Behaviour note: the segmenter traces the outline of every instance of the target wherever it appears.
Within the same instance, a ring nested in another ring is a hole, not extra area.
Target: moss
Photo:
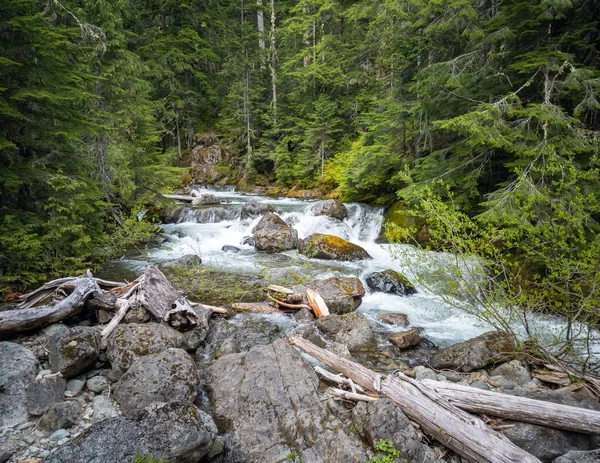
[[[386,212],[384,216],[384,228],[387,238],[393,242],[397,242],[414,243],[414,241],[422,245],[428,244],[430,238],[428,228],[424,219],[406,213],[410,208],[407,204],[401,201],[396,201]]]
[[[309,257],[328,259],[353,260],[365,259],[370,257],[366,251],[362,248],[337,236],[333,235],[320,234],[316,233],[305,239],[301,247],[300,252]]]

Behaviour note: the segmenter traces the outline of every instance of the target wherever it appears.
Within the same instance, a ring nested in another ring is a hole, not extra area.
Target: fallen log
[[[516,420],[564,430],[590,434],[600,434],[600,412],[576,407],[484,390],[449,382],[440,382],[432,380],[425,380],[421,382],[436,391],[449,402],[466,411]]]
[[[203,307],[203,308],[211,310],[213,313],[222,314],[226,315],[229,314],[229,310],[225,308],[209,305],[204,304],[196,302],[189,302],[190,306],[195,307]]]
[[[270,284],[267,288],[268,290],[279,293],[286,294],[294,294],[294,290],[285,287],[273,284]]]
[[[378,400],[378,397],[372,397],[367,395],[355,393],[335,388],[330,388],[327,392],[337,398],[341,398],[341,399],[355,402],[362,401],[369,402]]]
[[[178,200],[179,201],[191,203],[192,202],[194,198],[193,196],[179,195],[167,194],[163,194],[163,197],[170,199]]]
[[[99,290],[98,285],[94,278],[85,277],[74,280],[74,288],[71,294],[63,300],[52,306],[46,306],[11,310],[0,312],[0,334],[16,333],[44,327],[53,323],[56,323],[79,313],[88,297],[95,291]]]
[[[352,380],[338,375],[333,374],[319,366],[314,367],[315,372],[322,376],[327,380],[336,384],[341,385],[347,386],[351,388],[353,393],[359,392],[360,393],[365,393],[364,388],[359,385],[355,384]]]
[[[282,307],[287,309],[294,310],[298,310],[304,308],[309,309],[307,310],[312,310],[311,307],[305,304],[291,304],[277,299],[268,294],[267,295],[268,299],[269,299],[277,304]]]
[[[409,418],[419,424],[423,430],[443,444],[469,461],[476,463],[540,463],[540,460],[511,443],[506,437],[490,428],[480,419],[452,405],[433,389],[412,379],[401,373],[385,377],[355,362],[343,358],[317,346],[300,337],[288,338],[288,343],[295,346],[361,385],[395,401]]]
[[[329,310],[324,300],[318,292],[309,288],[308,287],[306,291],[308,302],[316,317],[321,318],[330,314]]]

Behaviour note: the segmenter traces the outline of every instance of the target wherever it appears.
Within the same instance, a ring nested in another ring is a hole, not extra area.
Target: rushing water
[[[347,203],[348,217],[342,221],[323,216],[315,216],[312,210],[315,201],[286,198],[275,198],[264,196],[252,196],[230,190],[197,190],[201,194],[212,193],[221,200],[223,206],[195,208],[184,211],[177,224],[163,225],[164,233],[168,239],[164,244],[141,254],[138,259],[124,259],[108,264],[104,271],[109,277],[112,272],[129,272],[129,278],[141,274],[148,264],[177,258],[190,253],[201,255],[203,265],[246,275],[250,278],[255,275],[266,277],[279,275],[287,269],[315,278],[325,278],[337,275],[355,276],[363,280],[371,272],[392,269],[411,277],[432,265],[449,270],[456,267],[451,254],[425,252],[408,245],[379,244],[377,240],[381,233],[384,208],[355,203]],[[418,294],[405,297],[370,291],[365,283],[367,292],[359,309],[371,322],[377,332],[384,334],[392,328],[377,321],[377,316],[384,312],[398,312],[407,314],[412,327],[424,328],[423,334],[436,345],[443,347],[478,335],[491,329],[475,317],[444,302],[440,295],[444,289],[433,292],[416,283]],[[259,219],[240,220],[240,212],[244,202],[254,199],[274,206],[278,214],[290,225],[297,229],[300,239],[317,232],[336,235],[364,247],[374,259],[355,262],[327,261],[308,258],[293,251],[276,254],[257,252],[252,245],[241,244],[245,237],[252,235],[251,231]],[[536,317],[540,332],[549,337],[559,336],[564,328],[558,319],[544,319]],[[294,328],[293,318],[283,316],[271,317],[287,331]],[[241,252],[231,253],[221,251],[224,245],[237,246]],[[393,258],[399,254],[404,254],[402,259]]]

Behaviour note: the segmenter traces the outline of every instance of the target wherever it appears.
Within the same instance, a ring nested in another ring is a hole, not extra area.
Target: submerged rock
[[[389,269],[382,272],[375,272],[368,275],[365,280],[371,290],[381,292],[403,296],[408,296],[417,292],[415,288],[405,276],[393,270]]]
[[[250,200],[252,201],[245,202],[242,208],[240,213],[240,217],[242,220],[250,218],[255,218],[263,214],[270,212],[275,212],[275,208],[271,205],[259,202],[255,200]]]
[[[365,295],[365,289],[360,279],[353,277],[332,277],[327,279],[312,281],[297,285],[292,286],[293,291],[304,295],[303,303],[308,303],[306,296],[306,289],[310,288],[316,291],[322,296],[330,311],[330,313],[339,315],[355,311],[361,305],[363,296]]]
[[[316,202],[310,208],[313,214],[317,216],[322,215],[342,220],[347,217],[348,213],[346,206],[340,201],[336,199],[329,199]]]
[[[331,260],[352,261],[372,258],[362,247],[347,241],[337,236],[317,233],[315,233],[302,240],[299,241],[298,248],[300,253],[312,258]]]
[[[413,328],[413,329],[406,331],[395,333],[390,336],[389,339],[390,342],[399,348],[404,349],[417,345],[423,340],[420,334],[421,330],[418,328]]]
[[[383,323],[396,326],[407,327],[409,324],[408,315],[401,313],[383,313],[378,316],[378,320]]]
[[[27,407],[27,395],[26,390],[27,386],[35,380],[37,373],[38,365],[38,361],[32,352],[18,344],[10,342],[0,342],[0,428],[14,426],[24,421],[28,418]]]
[[[367,319],[362,313],[357,312],[354,312],[342,315],[331,315],[323,317],[316,322],[316,326],[328,336],[336,342],[343,344],[350,350],[352,350],[373,345],[375,341],[374,335]]]
[[[429,362],[432,367],[438,369],[443,369],[448,368],[463,372],[468,372],[483,368],[489,365],[506,359],[515,353],[515,341],[511,334],[493,331],[485,333],[480,336],[454,345],[442,350],[434,355]]]
[[[187,254],[182,257],[161,263],[159,267],[163,269],[170,269],[193,268],[199,266],[202,262],[201,258],[195,254]]]
[[[224,245],[221,250],[224,252],[229,253],[237,253],[241,250],[238,247],[230,245]]]
[[[49,357],[50,366],[53,372],[59,372],[64,376],[68,378],[76,376],[85,371],[95,363],[98,358],[100,351],[100,334],[98,329],[89,327],[75,327],[66,332],[60,332],[54,335],[48,345]]]

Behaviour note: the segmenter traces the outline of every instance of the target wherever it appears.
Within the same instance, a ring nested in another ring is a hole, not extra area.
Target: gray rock
[[[443,369],[447,368],[464,372],[468,372],[479,369],[496,362],[503,360],[514,353],[515,346],[513,337],[508,334],[499,332],[487,332],[478,337],[456,344],[440,351],[432,356],[429,362],[432,367],[436,369]]]
[[[133,308],[128,311],[123,320],[126,323],[147,323],[151,318],[151,314],[143,307],[139,306]]]
[[[571,451],[555,459],[552,463],[596,463],[600,462],[600,449],[596,449],[588,452],[584,451]]]
[[[472,387],[484,390],[491,390],[491,389],[490,385],[486,382],[480,381],[475,381],[470,384],[471,388]]]
[[[572,450],[583,451],[587,451],[591,449],[591,440],[592,436],[540,426],[532,424],[513,421],[507,421],[504,423],[515,426],[504,431],[505,436],[515,444],[543,461],[551,460],[564,454]]]
[[[304,295],[303,303],[308,303],[305,294],[308,287],[318,292],[323,298],[332,314],[337,314],[339,315],[355,311],[361,305],[363,296],[365,295],[365,289],[360,279],[353,277],[332,277],[324,280],[314,280],[301,284],[295,285],[291,288],[295,293],[299,293]]]
[[[48,345],[49,357],[49,363],[53,372],[61,372],[62,375],[68,378],[76,376],[93,366],[98,358],[100,350],[100,334],[97,329],[88,327],[75,327],[66,332],[60,332],[54,335]]]
[[[199,197],[194,198],[192,202],[193,207],[194,206],[207,205],[217,205],[221,204],[221,202],[215,195],[211,194],[204,194]]]
[[[512,389],[515,387],[513,382],[509,380],[502,376],[491,376],[489,379],[490,384],[495,387],[498,387],[504,389],[508,389],[506,390]]]
[[[71,392],[75,395],[82,391],[86,383],[85,381],[78,379],[71,379],[67,381],[66,385],[66,389]]]
[[[242,352],[240,346],[238,342],[235,338],[226,338],[218,348],[214,358],[219,358],[224,356]]]
[[[296,350],[280,339],[270,345],[253,347],[249,352],[225,356],[219,359],[206,370],[207,383],[215,418],[220,425],[220,431],[231,434],[234,442],[247,463],[293,461],[292,455],[304,463],[340,462],[367,462],[366,448],[359,438],[349,431],[345,430],[341,422],[320,402],[317,390],[319,381],[314,371]]]
[[[221,250],[224,252],[229,253],[238,253],[240,252],[240,248],[230,245],[224,245]]]
[[[391,399],[381,399],[374,402],[359,402],[352,411],[352,421],[359,431],[372,447],[376,446],[377,442],[382,439],[392,442],[404,461],[413,461],[421,463],[438,462],[432,449],[420,442],[420,438],[406,416]]]
[[[49,441],[53,442],[57,442],[66,437],[69,436],[69,432],[64,429],[60,429],[56,431],[49,437]]]
[[[531,381],[532,377],[527,367],[519,360],[513,360],[497,367],[490,371],[490,376],[501,376],[509,380],[515,384],[524,385]]]
[[[310,210],[315,216],[322,215],[342,220],[347,217],[348,213],[347,209],[344,204],[340,201],[336,199],[325,200],[319,201],[310,206]]]
[[[18,344],[10,342],[0,342],[0,385],[3,389],[0,393],[0,428],[18,425],[20,423],[27,420],[28,416],[26,403],[27,399],[26,389],[29,384],[35,380],[38,368],[38,361],[36,357],[32,352]]]
[[[141,413],[147,406],[155,402],[186,401],[193,402],[196,395],[199,379],[194,362],[190,355],[182,349],[171,348],[163,352],[142,357],[136,360],[116,385],[114,389],[115,400],[119,403],[124,416],[129,417],[134,417]]]
[[[398,313],[383,313],[378,316],[378,320],[383,323],[395,326],[407,327],[410,323],[406,314]]]
[[[185,341],[185,346],[186,350],[191,351],[195,351],[202,343],[206,337],[207,333],[207,329],[193,329],[184,333]]]
[[[27,409],[29,414],[35,416],[39,416],[45,413],[51,406],[64,400],[64,394],[66,386],[66,379],[60,376],[46,376],[29,384],[27,388]]]
[[[197,463],[210,449],[217,431],[216,427],[210,416],[189,403],[171,402],[166,404],[155,404],[149,407],[136,419],[129,419],[122,417],[108,419],[97,422],[84,432],[75,442],[60,446],[44,463],[131,463],[137,454],[150,455],[167,463]]]
[[[422,340],[420,333],[421,329],[417,328],[413,328],[413,329],[405,331],[395,333],[389,336],[389,341],[396,346],[402,349],[405,349],[419,344]]]
[[[420,381],[425,379],[436,380],[437,378],[436,372],[428,368],[420,367],[416,367],[414,370],[416,374],[414,378]]]
[[[298,252],[308,257],[312,258],[329,260],[354,261],[368,259],[372,258],[364,248],[345,240],[337,236],[325,234],[315,233],[303,239],[298,242]]]
[[[62,323],[56,323],[46,327],[41,330],[41,334],[45,336],[51,337],[58,333],[62,332],[66,332],[70,329],[68,327]]]
[[[116,375],[120,376],[127,370],[135,359],[146,355],[158,353],[170,348],[177,348],[184,347],[185,343],[185,338],[181,333],[168,326],[156,323],[149,323],[145,324],[135,324],[119,325],[109,337],[107,345],[107,356]]]
[[[70,428],[79,422],[83,412],[82,406],[76,400],[70,400],[53,405],[47,412],[46,412],[40,421],[40,426],[45,429],[51,431]]]
[[[195,254],[187,254],[182,257],[164,262],[163,262],[158,266],[162,269],[181,269],[186,268],[190,269],[199,266],[202,262],[201,258]]]
[[[323,317],[316,322],[316,326],[330,338],[339,343],[346,345],[350,351],[363,347],[374,345],[375,339],[369,323],[365,316],[357,311],[343,315],[331,315]]]
[[[417,292],[415,288],[405,276],[393,270],[389,269],[382,272],[375,272],[368,275],[365,280],[370,289],[377,292],[381,292],[403,296],[408,296]]]
[[[294,249],[298,246],[298,232],[294,228],[288,227],[283,227],[277,230],[263,229],[255,233],[254,236],[255,243],[254,244],[256,250],[271,253],[281,252]]]
[[[316,320],[316,318],[312,311],[309,310],[305,308],[303,308],[293,314],[293,318],[299,323],[310,323]]]
[[[88,379],[86,385],[87,389],[93,392],[98,393],[102,393],[109,385],[107,378],[103,376],[99,375]]]
[[[279,230],[290,227],[287,224],[281,217],[274,213],[269,212],[264,214],[256,226],[252,229],[252,233],[254,234],[260,231],[273,230]]]
[[[245,219],[258,217],[260,215],[270,212],[275,212],[275,208],[271,205],[252,200],[245,203],[242,207],[240,214],[240,218],[243,220]]]
[[[17,450],[14,448],[1,448],[0,451],[0,463],[6,463],[11,457],[15,452]]]
[[[95,423],[106,419],[120,416],[118,405],[110,398],[103,395],[99,395],[94,398],[92,402],[93,416],[93,422]]]

